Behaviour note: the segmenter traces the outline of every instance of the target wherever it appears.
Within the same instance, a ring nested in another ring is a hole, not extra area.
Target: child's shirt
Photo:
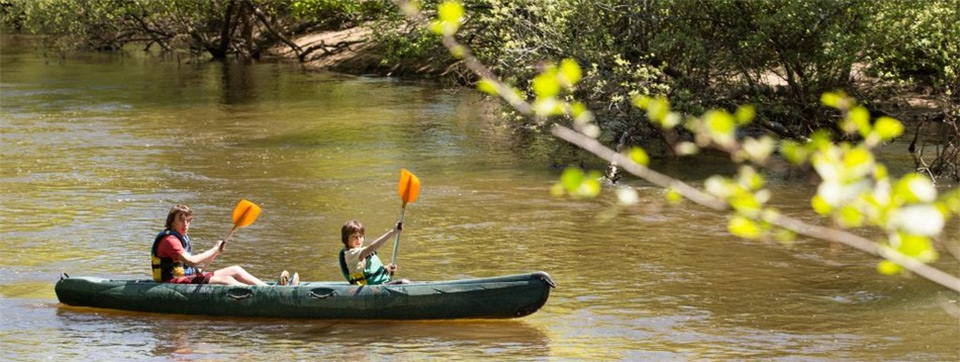
[[[366,245],[356,248],[344,250],[344,255],[345,263],[348,269],[350,279],[354,279],[362,275],[366,280],[366,284],[373,285],[385,283],[390,280],[390,276],[384,267],[378,256],[374,253],[364,259],[360,259],[360,255],[366,249]]]

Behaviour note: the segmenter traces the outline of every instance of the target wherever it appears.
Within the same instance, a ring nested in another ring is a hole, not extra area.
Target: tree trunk
[[[254,18],[252,7],[248,1],[241,8],[239,15],[241,24],[241,36],[248,56],[253,59],[259,59],[261,51],[254,40],[253,34],[256,21]]]
[[[226,58],[229,49],[232,33],[233,26],[232,21],[235,4],[235,0],[230,0],[228,3],[221,26],[220,38],[217,46],[213,49],[211,49],[211,54],[214,59],[222,59]]]

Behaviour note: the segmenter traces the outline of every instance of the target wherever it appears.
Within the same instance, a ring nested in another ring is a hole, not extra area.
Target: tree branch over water
[[[621,167],[628,172],[703,206],[719,211],[734,210],[730,230],[741,237],[756,238],[776,227],[801,235],[843,244],[866,253],[884,258],[893,264],[880,263],[879,270],[894,273],[901,267],[953,291],[960,292],[960,278],[925,264],[936,256],[934,251],[916,247],[906,248],[918,255],[908,255],[895,248],[840,229],[813,225],[762,206],[770,196],[768,190],[760,190],[762,183],[748,164],[741,168],[740,183],[717,176],[707,180],[706,192],[646,167],[647,156],[641,149],[626,155],[614,151],[596,140],[597,126],[592,123],[592,115],[582,104],[561,102],[556,98],[563,86],[572,88],[580,76],[579,66],[574,62],[564,62],[558,69],[551,65],[532,82],[537,98],[533,103],[527,101],[524,93],[505,83],[454,37],[463,17],[463,8],[458,2],[449,1],[439,5],[438,20],[429,22],[415,3],[398,0],[398,4],[408,19],[418,24],[430,26],[433,31],[441,35],[443,44],[454,56],[462,59],[467,67],[481,78],[477,88],[488,93],[497,95],[517,111],[542,123],[550,116],[560,115],[573,117],[573,129],[556,123],[550,129],[553,135]],[[839,188],[846,194],[830,197],[838,192],[819,191],[814,203],[817,212],[847,223],[849,227],[863,226],[864,219],[876,222],[891,216],[866,214],[851,208],[850,189],[854,189],[856,198],[863,195],[862,188],[873,186],[880,189],[878,199],[897,197],[902,182],[911,190],[903,192],[926,194],[926,189],[911,182],[909,175],[897,183],[893,191],[884,166],[873,163],[872,155],[864,155],[880,143],[903,133],[899,121],[882,118],[871,124],[865,109],[839,94],[825,94],[822,102],[844,112],[845,118],[838,127],[851,132],[859,132],[865,139],[862,145],[838,147],[830,141],[815,137],[810,148],[800,148],[789,156],[804,153],[800,158],[803,162],[810,160],[820,172],[835,172],[830,157],[840,158],[839,167],[863,168],[864,164],[874,167],[836,185],[821,173],[828,190]],[[735,117],[723,111],[712,111],[686,125],[696,133],[696,144],[687,143],[685,148],[712,147],[728,152],[737,163],[762,165],[773,151],[773,139],[749,139],[742,143],[734,136],[736,125],[753,119],[753,108],[740,107]],[[669,111],[669,104],[664,100],[639,97],[633,100],[637,106],[647,110],[652,122],[657,123],[669,130],[680,122],[681,116]],[[900,228],[887,225],[892,245],[926,245],[927,237],[904,233]],[[955,191],[937,200],[938,204],[956,213],[960,211],[960,191]],[[922,195],[902,204],[934,202],[928,197]],[[876,179],[864,180],[868,176]]]

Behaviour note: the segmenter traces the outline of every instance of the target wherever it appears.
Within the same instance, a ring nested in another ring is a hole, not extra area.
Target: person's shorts
[[[209,284],[211,277],[212,279],[213,273],[211,272],[204,272],[180,277],[175,277],[169,280],[168,283],[183,284]]]

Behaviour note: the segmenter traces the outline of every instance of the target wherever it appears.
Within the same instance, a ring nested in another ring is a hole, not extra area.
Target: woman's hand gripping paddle
[[[415,202],[420,192],[420,180],[413,174],[405,169],[400,169],[400,177],[398,185],[398,192],[402,201],[402,206],[400,220],[401,224],[403,221],[406,204]],[[399,232],[396,237],[391,259],[391,264],[395,264],[397,255],[400,237]]]
[[[261,212],[261,208],[255,204],[247,200],[243,199],[237,205],[233,211],[232,217],[234,225],[224,238],[220,249],[222,250],[224,246],[234,234],[238,228],[249,226],[251,224],[255,221]]]

